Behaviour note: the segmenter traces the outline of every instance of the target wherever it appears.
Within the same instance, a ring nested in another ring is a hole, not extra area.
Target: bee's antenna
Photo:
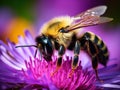
[[[37,46],[35,45],[25,45],[21,46],[15,46],[15,48],[24,47],[36,47],[37,49]]]
[[[24,47],[33,47],[37,48],[35,52],[34,57],[36,57],[38,49],[39,48],[41,47],[41,44],[38,44],[38,46],[36,45],[27,45],[15,46],[15,48]],[[41,54],[41,49],[40,51],[40,56]],[[41,57],[42,59],[42,56]]]
[[[15,46],[15,48],[24,47],[33,47],[37,48],[35,52],[34,58],[35,57],[36,57],[37,52],[38,48],[38,46],[34,45],[23,45],[19,46]]]

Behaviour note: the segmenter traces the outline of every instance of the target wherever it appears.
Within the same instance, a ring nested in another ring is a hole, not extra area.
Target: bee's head
[[[50,61],[51,59],[51,57],[53,53],[53,47],[52,42],[50,38],[44,35],[43,35],[36,37],[36,39],[35,40],[38,47],[39,50],[40,48],[40,52],[41,51],[43,56],[45,60]],[[41,47],[39,47],[40,44]]]
[[[36,40],[37,46],[38,44],[45,45],[48,40],[48,37],[47,37],[43,35],[41,36],[36,37],[35,42]]]

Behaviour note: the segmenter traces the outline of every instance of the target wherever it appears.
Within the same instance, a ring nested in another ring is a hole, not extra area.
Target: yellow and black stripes
[[[106,66],[107,62],[109,58],[109,54],[108,50],[106,46],[100,37],[99,37],[94,34],[89,32],[90,33],[92,37],[93,37],[95,38],[91,41],[97,46],[98,51],[98,55],[99,63],[100,63],[105,66]]]
[[[109,58],[109,53],[107,48],[103,42],[102,40],[99,46],[98,44],[98,48],[100,51],[98,54],[99,61],[102,65],[106,66],[107,63]]]
[[[98,76],[98,70],[97,72],[98,63],[100,63],[105,66],[106,66],[109,56],[108,50],[106,46],[102,40],[101,38],[90,32],[87,32],[79,39],[82,47],[85,51],[86,50],[92,59],[92,66],[95,71],[96,76],[98,80],[100,80]]]
[[[88,42],[92,42],[88,44],[92,44],[89,46],[90,51],[87,52],[91,55],[94,56],[95,53],[97,54],[97,56],[99,63],[101,63],[102,65],[106,66],[108,59],[109,59],[109,53],[107,48],[106,46],[102,40],[99,36],[97,36],[91,32],[87,32],[84,34],[84,37],[86,37]],[[93,44],[93,45],[92,45]]]

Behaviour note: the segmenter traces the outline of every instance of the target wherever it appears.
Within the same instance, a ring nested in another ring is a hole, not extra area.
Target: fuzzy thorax
[[[43,25],[40,31],[41,31],[41,33],[48,36],[53,36],[51,37],[56,38],[58,36],[59,32],[60,29],[66,27],[66,26],[70,26],[71,25],[73,21],[70,16],[63,16],[65,17],[62,16],[60,17],[58,17],[54,18]]]
[[[58,17],[54,18],[43,25],[41,29],[41,33],[47,36],[51,37],[55,40],[60,44],[63,44],[66,48],[68,44],[69,46],[69,44],[71,40],[71,38],[73,34],[73,32],[66,33],[62,33],[58,31],[62,28],[64,28],[71,25],[73,23],[73,19],[69,16],[60,16],[62,17]]]

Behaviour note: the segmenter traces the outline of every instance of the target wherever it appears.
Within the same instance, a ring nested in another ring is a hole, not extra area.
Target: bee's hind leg
[[[104,81],[100,79],[98,75],[98,68],[97,70],[98,66],[98,59],[97,55],[95,56],[93,56],[92,59],[92,66],[95,72],[97,80],[101,82],[102,82]]]
[[[96,76],[97,80],[99,80],[101,82],[103,81],[99,78],[98,73],[98,64],[99,60],[98,55],[99,51],[96,45],[97,44],[95,44],[90,40],[86,40],[85,46],[86,44],[88,54],[89,54],[92,59],[91,62],[92,62],[92,66],[95,71]]]
[[[68,77],[70,78],[73,74],[75,69],[76,69],[79,64],[79,56],[78,56],[80,52],[80,42],[78,40],[75,42],[74,53],[74,57],[72,63],[72,70],[70,72]]]
[[[57,63],[56,61],[57,66],[55,70],[56,71],[53,71],[52,75],[51,73],[52,76],[58,71],[62,64],[62,60],[63,62],[62,58],[65,52],[65,48],[64,45],[60,45],[58,52],[58,56]]]

